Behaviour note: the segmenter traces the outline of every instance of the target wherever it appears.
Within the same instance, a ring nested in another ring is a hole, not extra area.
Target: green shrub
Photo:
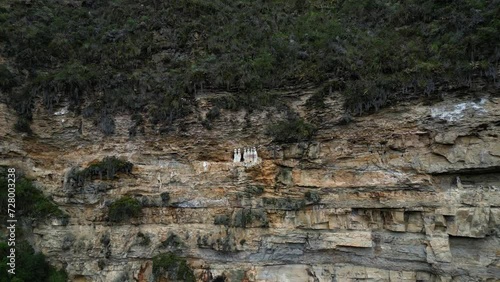
[[[210,120],[208,121],[213,121],[219,117],[221,113],[220,114],[220,109],[217,107],[212,107],[206,115],[206,119]]]
[[[166,248],[170,248],[168,247],[174,248],[178,248],[183,246],[184,244],[178,235],[174,234],[175,233],[170,233],[168,237],[163,241],[161,243],[161,247]]]
[[[20,116],[14,126],[14,129],[19,132],[23,132],[25,133],[32,134],[32,131],[30,125],[30,121],[26,118],[22,116]]]
[[[315,91],[311,97],[307,100],[305,105],[310,109],[325,109],[326,105],[324,101],[327,97],[332,95],[334,91],[340,91],[345,89],[345,83],[342,81],[336,80],[332,80],[334,81],[327,82],[323,85],[321,87],[318,91]]]
[[[243,192],[240,192],[236,194],[236,196],[238,200],[247,199],[251,199],[255,197],[262,196],[260,195],[264,194],[264,186],[260,185],[250,185],[246,187]]]
[[[65,270],[64,269],[58,270],[52,267],[49,270],[49,276],[47,280],[49,282],[65,282],[68,280],[68,276]]]
[[[252,213],[250,209],[241,209],[237,211],[234,217],[234,221],[232,225],[236,227],[240,227],[244,228],[251,224],[253,220]]]
[[[272,137],[274,142],[283,143],[289,143],[293,142],[306,141],[311,139],[314,134],[316,130],[314,126],[308,123],[299,117],[294,119],[280,122],[276,124],[269,126],[267,130],[267,134]]]
[[[275,93],[267,91],[247,91],[239,93],[234,93],[215,98],[209,99],[215,106],[217,108],[235,111],[235,110],[246,109],[251,111],[257,109],[261,109],[265,107],[274,106],[276,107],[281,106],[282,102],[280,101],[280,97]]]
[[[162,202],[162,206],[168,206],[170,201],[170,194],[167,192],[162,192],[160,195]]]
[[[6,65],[2,64],[0,66],[0,90],[5,91],[9,91],[14,87],[18,85],[18,82],[16,76],[8,69]]]
[[[346,89],[343,93],[346,97],[344,104],[347,113],[354,115],[359,115],[373,111],[375,112],[390,102],[391,96],[390,91],[386,90],[383,85],[377,85],[369,81],[356,81],[348,85]]]
[[[237,210],[234,216],[232,226],[245,228],[255,222],[259,222],[258,227],[269,227],[269,222],[267,218],[267,214],[264,210],[260,209],[250,209],[244,208],[246,209],[241,209]]]
[[[249,195],[254,195],[258,196],[263,194],[264,192],[264,186],[258,185],[250,185],[245,188],[245,193]]]
[[[153,273],[157,280],[162,276],[166,275],[170,280],[177,281],[175,280],[181,281],[192,282],[196,281],[193,271],[188,265],[185,259],[183,259],[174,254],[175,253],[168,253],[160,254],[153,257]]]
[[[351,114],[347,112],[345,112],[337,121],[336,123],[339,125],[346,125],[352,122],[353,120],[353,118]]]
[[[141,215],[142,208],[140,202],[133,198],[125,196],[113,202],[110,206],[108,213],[108,217],[109,221],[114,222],[121,222],[129,220],[131,218],[135,218]]]
[[[98,266],[100,270],[103,270],[105,268],[106,264],[106,260],[104,259],[99,259],[97,263]]]
[[[50,217],[57,217],[67,220],[68,216],[54,203],[45,196],[40,190],[36,188],[30,180],[18,174],[18,178],[16,180],[16,202],[17,212],[19,216],[30,217],[36,219],[44,220]],[[1,204],[0,209],[2,215],[7,214],[7,205],[8,193],[7,189],[0,189],[0,201]],[[7,187],[7,168],[3,167],[0,167],[0,183],[3,187]]]
[[[139,245],[144,246],[149,246],[151,242],[150,236],[141,232],[138,232],[137,236],[139,239],[140,240]]]
[[[220,109],[216,106],[214,107],[212,107],[206,115],[205,119],[203,119],[201,123],[203,127],[207,129],[207,130],[211,130],[213,128],[212,123],[215,120],[219,117],[220,117]]]
[[[230,222],[231,221],[229,216],[225,215],[216,215],[214,221],[214,225],[222,225],[229,226]]]
[[[111,250],[111,241],[110,234],[107,232],[101,236],[100,241],[103,247],[103,251],[105,255],[105,258],[108,259],[110,258],[112,253]]]
[[[79,176],[89,180],[98,176],[101,179],[113,180],[117,173],[123,173],[130,174],[133,168],[133,164],[130,162],[116,158],[117,157],[111,156],[113,157],[107,157],[103,158],[101,162],[94,163],[90,165],[85,169],[79,173]]]
[[[311,202],[315,204],[320,202],[321,200],[321,198],[318,192],[314,191],[308,191],[304,194],[306,201]]]
[[[299,210],[305,206],[306,204],[304,199],[282,198],[263,198],[263,203],[266,208],[270,208],[282,210]]]
[[[245,228],[255,223],[259,223],[254,227],[269,227],[269,222],[267,218],[267,214],[264,210],[260,209],[253,209],[245,208],[243,209],[238,209],[234,214],[233,218],[227,215],[217,215],[214,221],[214,225],[220,225]]]
[[[201,121],[201,125],[206,129],[208,130],[212,130],[213,128],[213,127],[210,121],[206,119],[205,119]]]
[[[64,251],[68,251],[74,244],[76,238],[75,237],[73,234],[68,234],[64,236],[63,241],[61,245],[61,249]]]
[[[113,117],[109,115],[104,115],[100,120],[98,126],[99,124],[99,128],[103,134],[107,136],[112,135],[114,134],[115,130],[115,124],[114,119]]]
[[[0,276],[0,282],[15,281],[53,282],[62,282],[67,281],[67,275],[64,269],[58,270],[48,264],[45,257],[42,253],[35,253],[34,249],[26,241],[18,239],[16,243],[16,272],[15,276],[5,275]],[[10,247],[4,242],[0,242],[0,254],[2,258],[0,268],[1,273],[7,273],[7,257]]]
[[[133,168],[133,164],[125,160],[121,160],[113,156],[111,157],[104,157],[101,161],[91,164],[83,170],[75,167],[71,169],[67,176],[67,186],[66,188],[70,190],[69,192],[77,191],[84,186],[85,182],[90,180],[91,181],[97,178],[104,180],[114,180],[117,174],[122,173],[131,174]]]

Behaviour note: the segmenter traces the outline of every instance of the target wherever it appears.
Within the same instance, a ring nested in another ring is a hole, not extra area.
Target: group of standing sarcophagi
[[[242,162],[246,165],[249,164],[253,164],[257,163],[258,159],[258,156],[257,151],[255,147],[251,148],[244,148],[242,153],[240,149],[234,149],[233,162],[237,163]]]

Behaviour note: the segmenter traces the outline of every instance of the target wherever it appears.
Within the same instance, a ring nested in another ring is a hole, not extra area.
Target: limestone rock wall
[[[20,167],[71,216],[67,225],[55,219],[38,222],[33,231],[35,246],[47,255],[52,263],[66,269],[73,281],[153,281],[151,258],[158,253],[172,251],[186,258],[200,281],[211,281],[219,277],[234,281],[499,281],[500,274],[500,98],[486,94],[480,99],[451,98],[431,106],[415,103],[402,104],[359,119],[347,125],[335,124],[341,114],[340,102],[328,99],[328,111],[312,111],[303,106],[311,91],[300,91],[286,96],[291,109],[317,124],[320,130],[313,141],[293,144],[274,144],[264,133],[267,124],[277,121],[285,114],[273,108],[253,111],[225,112],[214,122],[212,131],[203,128],[198,121],[210,108],[209,100],[200,96],[197,111],[176,126],[184,130],[161,135],[147,125],[144,133],[130,138],[128,128],[133,125],[128,115],[116,117],[117,133],[107,138],[97,132],[92,122],[65,110],[64,105],[51,113],[37,106],[33,120],[34,137],[24,136],[11,130],[16,117],[4,104],[0,104],[0,164]],[[117,180],[89,180],[81,187],[70,184],[67,176],[71,168],[82,168],[107,156],[118,156],[135,164],[131,175],[119,174]],[[106,219],[109,203],[123,195],[134,197],[143,203],[143,215],[129,222],[112,224]],[[233,149],[256,146],[260,159],[251,166],[233,162]],[[166,191],[170,197],[168,203],[163,202],[160,195]]]

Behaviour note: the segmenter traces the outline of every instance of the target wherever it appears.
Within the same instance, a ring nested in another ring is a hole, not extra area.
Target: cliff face
[[[264,133],[266,126],[280,118],[283,114],[272,108],[251,112],[225,112],[208,131],[198,121],[211,108],[206,96],[198,97],[198,110],[177,126],[182,130],[161,135],[145,126],[145,132],[129,138],[129,128],[134,125],[129,116],[117,116],[116,133],[110,137],[103,137],[89,121],[66,110],[63,104],[51,113],[38,106],[33,113],[33,137],[24,136],[11,130],[17,116],[5,105],[0,103],[1,165],[17,166],[36,181],[70,216],[68,225],[52,219],[37,223],[33,231],[35,247],[47,255],[52,264],[65,268],[73,281],[153,281],[151,257],[159,253],[171,251],[185,257],[199,281],[310,281],[495,281],[500,278],[500,141],[500,98],[486,94],[476,100],[452,97],[433,105],[410,103],[383,110],[375,114],[358,118],[346,125],[335,124],[342,114],[340,101],[326,100],[328,111],[308,110],[304,105],[312,92],[306,90],[286,93],[287,104],[306,119],[321,125],[313,141],[293,144],[274,144]],[[135,164],[131,175],[121,174],[113,181],[94,179],[78,187],[67,178],[71,168],[83,168],[108,156],[120,157]],[[128,222],[111,224],[106,218],[109,204],[123,195],[134,197],[142,203],[142,216]],[[256,147],[259,155],[258,162],[250,166],[233,162],[233,148]],[[159,195],[168,191],[168,205]]]

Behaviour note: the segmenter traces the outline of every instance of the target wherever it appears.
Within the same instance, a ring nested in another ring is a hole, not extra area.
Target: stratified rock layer
[[[0,104],[1,164],[19,167],[39,184],[71,217],[67,226],[55,218],[38,223],[34,229],[35,247],[45,253],[53,264],[65,267],[73,281],[153,281],[151,257],[159,253],[172,251],[186,258],[201,282],[223,277],[228,281],[496,281],[500,278],[500,98],[486,95],[478,100],[451,98],[431,106],[416,103],[399,105],[369,116],[357,118],[348,125],[335,125],[341,114],[339,101],[327,100],[328,111],[310,111],[303,105],[312,91],[303,91],[288,96],[290,107],[304,117],[317,123],[320,129],[312,142],[275,145],[264,133],[267,125],[278,120],[283,115],[275,109],[223,113],[210,130],[204,129],[197,120],[210,108],[209,100],[198,98],[198,111],[182,123],[183,131],[160,135],[147,126],[144,135],[129,137],[128,128],[133,126],[129,116],[116,117],[117,133],[107,138],[96,132],[93,122],[60,108],[51,113],[37,106],[32,125],[34,137],[22,136],[11,129],[17,117],[4,104]],[[94,179],[78,187],[66,177],[72,168],[82,168],[107,156],[114,156],[126,159],[135,165],[131,175],[120,174],[114,181]],[[109,204],[123,195],[133,196],[143,204],[143,216],[128,222],[111,224],[106,218]],[[251,166],[233,162],[233,149],[256,146],[259,160]],[[170,195],[168,201],[160,196],[166,192]]]

